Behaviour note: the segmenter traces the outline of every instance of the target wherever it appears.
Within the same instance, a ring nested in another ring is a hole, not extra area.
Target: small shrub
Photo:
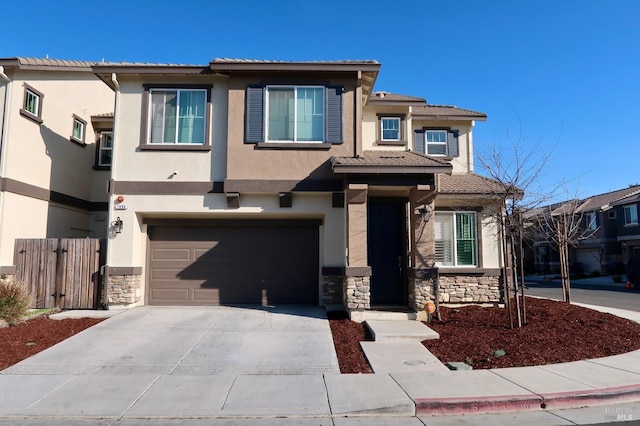
[[[4,320],[8,323],[13,325],[19,322],[26,314],[32,303],[32,297],[29,291],[23,283],[17,282],[4,282],[0,284],[0,319]]]

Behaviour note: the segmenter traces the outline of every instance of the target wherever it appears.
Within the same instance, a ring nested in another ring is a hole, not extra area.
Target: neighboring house
[[[97,172],[94,167],[108,169],[109,162],[105,154],[97,154],[96,141],[102,139],[105,147],[109,142],[99,132],[111,129],[114,94],[94,75],[90,62],[27,58],[2,58],[0,65],[0,274],[13,275],[15,238],[106,237],[108,195],[105,188],[110,172]]]
[[[425,302],[433,297],[433,285],[438,273],[442,302],[501,302],[501,257],[499,230],[493,215],[501,208],[495,183],[473,173],[473,123],[486,120],[485,114],[449,106],[428,105],[424,99],[372,91],[381,65],[375,61],[294,62],[216,59],[205,65],[98,63],[92,69],[115,93],[115,108],[109,207],[110,237],[106,271],[108,304],[194,305],[251,303],[264,304],[304,303],[349,309],[353,316],[381,306],[421,312]]]
[[[640,251],[640,231],[637,220],[637,204],[640,191],[640,187],[634,186],[627,188],[593,196],[581,200],[567,201],[543,208],[537,211],[556,211],[571,205],[570,210],[576,214],[581,223],[574,242],[569,249],[569,256],[572,272],[591,274],[611,274],[624,272],[624,266],[636,249]],[[536,273],[556,273],[559,269],[559,262],[556,249],[548,238],[540,237],[533,242],[534,267]]]
[[[614,213],[607,216],[615,223],[617,231],[617,242],[619,246],[620,260],[625,265],[633,258],[640,258],[640,228],[638,219],[639,215],[638,207],[640,204],[640,187],[635,186],[636,191],[635,194],[612,203]]]

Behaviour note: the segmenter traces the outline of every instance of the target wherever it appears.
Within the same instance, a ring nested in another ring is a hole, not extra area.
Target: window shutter
[[[419,153],[426,154],[425,143],[425,132],[420,130],[416,130],[414,133],[414,151]]]
[[[447,155],[453,157],[459,156],[458,132],[457,130],[456,130],[447,130]]]
[[[264,110],[265,86],[248,86],[246,94],[246,107],[245,130],[245,143],[256,143],[264,141]]]
[[[447,133],[447,155],[453,157],[459,156],[458,134],[458,130],[448,130]]]
[[[325,93],[326,91],[325,132],[325,141],[334,144],[343,144],[342,106],[342,97],[343,87],[339,86],[331,86],[326,88]]]

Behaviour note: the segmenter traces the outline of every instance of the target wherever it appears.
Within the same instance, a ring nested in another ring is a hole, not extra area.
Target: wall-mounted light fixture
[[[430,219],[432,215],[432,210],[426,205],[422,205],[421,207],[417,209],[417,213],[421,215],[423,222],[428,222]]]
[[[111,225],[116,233],[121,233],[122,231],[123,226],[123,222],[120,217],[117,217],[116,220],[111,223]]]

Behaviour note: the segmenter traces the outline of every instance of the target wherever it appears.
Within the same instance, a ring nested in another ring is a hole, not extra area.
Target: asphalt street
[[[610,276],[602,276],[604,277],[591,278],[571,281],[571,298],[572,302],[596,305],[616,308],[640,312],[640,290],[636,289],[627,289],[625,283],[614,283]],[[542,277],[525,277],[525,294],[532,296],[542,297],[559,300],[562,300],[562,293],[560,280],[546,280]]]

